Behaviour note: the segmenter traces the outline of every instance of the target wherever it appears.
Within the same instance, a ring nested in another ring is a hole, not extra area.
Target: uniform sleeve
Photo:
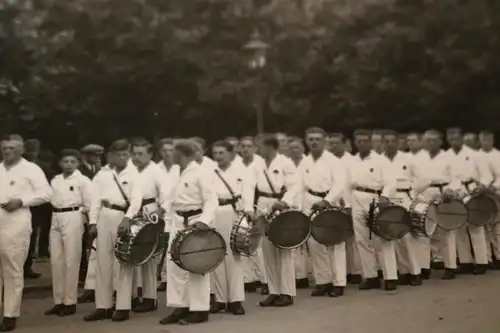
[[[296,180],[296,168],[293,163],[290,159],[285,159],[283,163],[283,169],[284,183],[287,189],[289,189],[293,187]]]
[[[483,185],[488,187],[491,183],[492,184],[494,180],[486,155],[477,153],[476,152],[474,162],[479,175],[479,177],[478,181]]]
[[[52,189],[47,180],[41,168],[33,164],[29,171],[28,179],[32,189],[31,193],[22,194],[24,195],[20,198],[22,201],[24,206],[27,207],[38,206],[45,203],[50,202],[52,195]]]
[[[410,172],[412,178],[411,181],[415,196],[417,196],[421,193],[425,191],[430,185],[430,180],[425,175],[421,168],[418,167],[418,162],[417,157],[412,157],[414,158],[411,158],[408,164],[409,164]]]
[[[253,208],[255,192],[255,185],[256,181],[252,172],[247,172],[243,166],[242,169],[242,198],[243,210],[247,212],[251,212],[254,210]]]
[[[293,178],[295,179],[291,183],[290,187],[287,186],[287,191],[284,196],[282,200],[291,206],[295,206],[298,202],[297,198],[298,198],[306,191],[305,186],[304,173],[305,163],[301,162],[299,166],[294,173]]]
[[[490,163],[492,169],[492,173],[494,177],[493,187],[497,189],[500,189],[500,152],[495,152],[493,158]]]
[[[331,179],[333,179],[333,186],[330,190],[325,198],[326,201],[333,205],[338,204],[340,200],[345,192],[346,184],[346,171],[344,166],[339,159],[335,160],[333,158],[329,165],[329,170]]]
[[[125,217],[132,219],[139,211],[141,207],[143,198],[142,188],[140,182],[140,178],[138,173],[134,173],[132,181],[129,202],[129,206],[126,212]]]
[[[212,223],[215,218],[216,211],[218,206],[218,199],[217,194],[213,186],[213,178],[205,172],[200,172],[198,179],[198,183],[202,198],[203,202],[203,212],[198,220],[208,225]]]
[[[80,181],[80,191],[82,199],[83,207],[86,211],[89,211],[91,206],[92,200],[92,184],[91,180],[87,177],[82,175]]]
[[[395,174],[391,172],[390,162],[380,156],[379,160],[381,171],[382,181],[383,187],[381,195],[387,198],[393,197],[396,192],[397,186],[397,179]]]
[[[356,166],[356,165],[353,160],[348,161],[350,162],[344,161],[343,160],[343,165],[345,172],[345,185],[343,195],[344,202],[346,207],[350,208],[352,205],[352,196],[353,186],[351,178],[351,169]]]
[[[89,215],[89,224],[91,225],[96,224],[102,204],[101,199],[101,187],[103,183],[105,175],[104,172],[108,172],[103,169],[97,173],[93,180],[92,180],[90,189],[91,193],[91,197]]]

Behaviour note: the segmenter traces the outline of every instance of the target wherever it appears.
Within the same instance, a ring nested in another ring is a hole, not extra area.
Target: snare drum
[[[310,217],[311,223],[311,237],[320,244],[327,246],[331,246],[339,244],[350,238],[353,234],[353,228],[352,219],[347,209],[340,207],[331,207],[326,209],[314,212]]]
[[[496,217],[498,212],[497,208],[497,204],[492,196],[484,194],[479,194],[477,195],[470,195],[464,198],[464,202],[466,206],[469,213],[468,222],[476,226],[483,226],[488,224],[492,222]]]
[[[412,233],[423,236],[431,237],[435,230],[437,226],[437,221],[438,217],[436,203],[434,202],[428,202],[418,199],[413,201],[410,207],[409,212],[411,217],[412,229]]]
[[[300,210],[292,208],[288,208],[280,211],[273,211],[266,216],[267,225],[266,232],[268,239],[277,247],[281,249],[293,249],[298,247],[305,243],[311,234],[311,228],[310,219],[303,213]]]
[[[378,205],[375,205],[373,212],[372,221],[368,221],[370,229],[374,234],[388,241],[391,241],[400,239],[413,229],[412,228],[410,214],[404,207],[398,205],[392,204],[381,210]]]
[[[262,236],[255,224],[248,220],[244,213],[239,213],[232,227],[230,239],[230,246],[233,253],[249,256],[255,255],[261,243]]]
[[[120,263],[138,266],[142,265],[152,258],[154,252],[158,245],[158,226],[154,223],[152,223],[142,215],[138,215],[131,220],[129,231],[124,235],[119,235],[116,240],[114,253],[117,259]]]
[[[457,199],[451,199],[446,202],[440,201],[437,202],[436,212],[438,219],[437,223],[439,227],[447,231],[457,230],[467,223],[469,214],[468,210],[466,206],[461,200]]]
[[[214,229],[200,229],[193,227],[189,227],[183,230],[178,231],[172,241],[170,249],[171,260],[180,268],[192,273],[202,275],[214,271],[224,260],[226,253],[226,244],[224,239],[220,233]]]

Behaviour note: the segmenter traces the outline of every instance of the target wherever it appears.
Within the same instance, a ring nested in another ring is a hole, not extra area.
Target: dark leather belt
[[[241,197],[239,195],[229,199],[218,199],[219,205],[220,206],[226,206],[228,205],[235,206],[238,201]]]
[[[446,182],[444,183],[440,183],[430,184],[431,189],[432,188],[436,188],[441,189],[446,186],[450,184]]]
[[[355,190],[361,192],[372,194],[380,195],[383,192],[380,190],[376,190],[368,188],[362,187],[356,187]]]
[[[277,194],[271,193],[263,192],[257,189],[256,192],[256,196],[257,198],[262,197],[277,199],[281,199],[284,195],[285,194],[284,192],[276,193]]]
[[[143,199],[141,203],[141,208],[143,208],[143,207],[153,203],[156,203],[156,199],[154,198],[150,198],[146,199]]]
[[[60,208],[52,207],[52,212],[57,213],[61,213],[77,211],[81,208],[78,206],[72,206],[74,207],[70,207]]]
[[[197,210],[180,211],[176,211],[176,214],[182,217],[184,226],[186,227],[188,226],[189,218],[193,217],[194,216],[201,215],[203,211],[201,210],[203,209],[195,209]]]
[[[127,209],[127,207],[119,206],[120,205],[111,204],[107,202],[103,201],[105,202],[102,202],[102,206],[109,209],[123,212],[125,213]]]
[[[396,190],[398,192],[407,193],[411,192],[412,189],[410,188],[400,188]]]
[[[308,189],[307,192],[308,193],[314,196],[319,197],[323,199],[328,195],[329,191],[321,192],[317,192],[310,189]]]
[[[461,185],[468,186],[474,183],[474,180],[467,180],[469,181],[464,181],[460,182],[463,184]]]

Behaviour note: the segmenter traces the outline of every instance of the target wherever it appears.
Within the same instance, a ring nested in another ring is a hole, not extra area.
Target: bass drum
[[[193,227],[189,227],[183,230],[178,231],[172,241],[170,249],[171,260],[180,268],[189,272],[202,275],[214,271],[223,261],[227,252],[225,240],[219,232],[212,228],[200,229]]]
[[[445,202],[443,201],[438,201],[436,205],[437,205],[436,210],[438,218],[437,222],[439,227],[447,231],[457,230],[467,223],[469,218],[469,214],[468,210],[466,206],[461,200],[457,199],[450,199]]]
[[[233,253],[249,256],[255,255],[257,251],[260,246],[262,240],[262,236],[255,224],[248,220],[244,213],[239,213],[232,227],[230,239],[230,246]]]
[[[353,228],[352,219],[347,209],[340,207],[331,207],[326,209],[314,212],[311,216],[311,237],[320,244],[327,246],[333,246],[341,243],[349,239],[353,234]]]
[[[405,236],[412,228],[410,213],[402,206],[392,204],[385,208],[380,209],[377,203],[371,207],[368,219],[369,229],[376,235],[388,241],[398,240]]]
[[[483,194],[477,195],[471,195],[464,198],[464,202],[467,208],[469,214],[468,217],[468,222],[476,226],[483,226],[493,222],[497,215],[497,204],[493,198],[489,195]]]
[[[436,204],[433,202],[428,202],[418,199],[413,201],[410,207],[409,211],[411,218],[412,228],[412,232],[417,235],[431,237],[437,227],[437,221],[438,217]]]
[[[267,225],[266,232],[268,239],[277,247],[281,249],[293,249],[299,247],[307,241],[311,234],[311,226],[310,219],[303,213],[300,210],[292,208],[288,208],[280,211],[274,211],[266,216]]]
[[[115,245],[115,255],[118,261],[123,264],[138,266],[142,265],[152,258],[154,252],[158,245],[158,226],[154,223],[152,223],[143,216],[137,216],[132,219],[128,232],[124,235],[118,235]]]

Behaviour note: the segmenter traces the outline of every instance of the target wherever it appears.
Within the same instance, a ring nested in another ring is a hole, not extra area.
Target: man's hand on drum
[[[379,208],[382,209],[387,208],[390,204],[390,199],[384,196],[380,196],[378,203]]]
[[[127,217],[124,217],[118,228],[118,234],[120,235],[124,235],[129,231],[130,227],[130,225],[131,219]]]
[[[312,210],[316,211],[320,211],[325,209],[330,205],[328,201],[324,200],[322,200],[317,202],[312,205]]]
[[[286,209],[289,205],[286,202],[282,201],[277,201],[272,205],[272,209],[275,210],[282,210]]]
[[[443,194],[442,196],[443,202],[448,202],[453,199],[456,198],[456,194],[452,189],[448,188],[447,188],[443,190]]]
[[[210,229],[208,225],[200,221],[193,223],[193,227],[195,227],[197,229],[201,230],[205,230]]]

